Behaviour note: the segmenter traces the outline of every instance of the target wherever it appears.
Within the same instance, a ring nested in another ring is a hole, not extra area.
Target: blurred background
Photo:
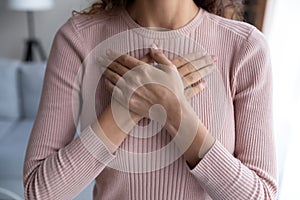
[[[71,15],[73,10],[81,10],[89,6],[94,0],[0,0],[0,199],[22,199],[23,194],[22,183],[22,167],[26,146],[37,109],[42,85],[45,67],[53,38],[59,28]],[[233,12],[233,6],[238,6],[245,11],[243,15],[246,22],[253,24],[265,34],[270,46],[273,68],[274,94],[274,126],[277,148],[279,187],[279,200],[288,200],[299,199],[297,183],[300,179],[300,164],[299,160],[300,150],[300,59],[300,11],[300,0],[245,0],[244,6],[230,4],[230,0],[223,0],[228,7],[225,14],[230,18],[237,18],[237,13]],[[91,199],[91,185],[76,199]]]

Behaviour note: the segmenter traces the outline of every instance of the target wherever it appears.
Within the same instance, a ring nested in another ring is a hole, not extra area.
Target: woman
[[[96,179],[93,195],[96,199],[276,199],[277,190],[275,152],[272,132],[271,75],[268,51],[265,40],[259,31],[250,25],[222,18],[204,10],[219,14],[224,13],[217,1],[167,0],[134,0],[130,1],[105,1],[94,5],[89,13],[72,17],[59,31],[56,35],[46,70],[44,86],[39,110],[28,146],[24,167],[25,199],[71,199],[81,192],[92,180]],[[90,72],[91,66],[80,67],[98,43],[105,54],[94,54],[100,56],[97,69],[105,67],[99,74]],[[104,77],[97,84],[96,96],[89,86],[90,76],[99,77],[103,71]],[[173,141],[176,147],[156,154],[147,154],[151,152],[156,152]],[[77,119],[80,119],[81,131],[80,136],[74,139]],[[90,102],[95,102],[95,110],[97,118],[91,117]],[[155,135],[158,124],[165,127]],[[146,118],[159,122],[147,124]],[[74,124],[74,101],[76,109]],[[143,157],[129,157],[138,154]],[[124,46],[129,48],[122,52]],[[203,91],[205,80],[207,86]],[[152,48],[144,49],[151,44]]]

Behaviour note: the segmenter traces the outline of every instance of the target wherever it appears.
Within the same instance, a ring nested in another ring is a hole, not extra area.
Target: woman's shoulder
[[[109,23],[114,16],[111,16],[103,14],[97,13],[99,14],[75,14],[70,17],[61,28],[63,29],[68,27],[72,27],[74,29],[78,32],[80,32],[86,29],[93,28],[91,27],[105,25]]]
[[[234,20],[229,19],[212,14],[205,11],[205,18],[204,23],[207,28],[207,32],[212,38],[216,38],[216,40],[222,44],[226,43],[232,46],[232,48],[243,48],[253,52],[259,49],[267,53],[269,50],[268,42],[264,34],[254,26],[248,23],[240,21]]]
[[[206,19],[206,23],[213,28],[217,30],[222,34],[224,34],[230,36],[235,36],[245,40],[249,40],[252,37],[259,37],[264,38],[263,34],[254,26],[248,23],[241,21],[240,21],[229,19],[219,16],[206,12],[205,13]]]
[[[80,48],[90,49],[94,47],[102,38],[98,36],[105,36],[107,27],[118,23],[118,15],[112,16],[101,14],[94,14],[90,15],[84,14],[76,14],[72,16],[57,30],[55,38],[59,38],[74,44],[80,44]]]

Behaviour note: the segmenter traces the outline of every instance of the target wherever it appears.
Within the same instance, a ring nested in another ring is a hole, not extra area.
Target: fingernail
[[[212,54],[211,58],[215,63],[217,60],[217,56],[213,55]]]
[[[112,54],[112,50],[108,49],[106,52],[106,56],[107,54],[108,56]]]
[[[207,86],[206,82],[203,82],[199,85],[201,85],[201,88],[202,90],[207,87]]]

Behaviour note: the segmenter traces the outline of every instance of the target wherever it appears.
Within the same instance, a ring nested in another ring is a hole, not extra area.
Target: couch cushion
[[[0,187],[7,191],[4,192],[2,191],[4,194],[1,194],[1,191],[0,194],[0,200],[20,200],[24,199],[23,195],[24,193],[23,186],[23,182],[19,179],[8,179],[6,180],[0,179]],[[7,194],[8,192],[8,190],[10,194]],[[6,196],[5,194],[6,193]],[[14,194],[11,194],[12,193]]]
[[[21,100],[22,112],[22,116],[26,118],[29,118],[34,119],[36,115],[38,108],[41,92],[42,91],[43,81],[46,63],[22,63],[20,70],[21,95],[22,101]]]
[[[14,126],[17,122],[17,120],[1,120],[0,123],[0,142],[2,139],[3,138],[7,135],[5,134],[8,134],[14,127]]]
[[[20,62],[15,60],[1,59],[0,60],[0,119],[15,119],[19,118],[21,114],[20,109],[20,103],[18,81],[18,70]]]
[[[25,119],[15,122],[0,122],[0,128],[6,128],[6,134],[0,140],[0,187],[7,189],[17,194],[22,197],[23,195],[23,164],[27,145],[30,135],[34,121]],[[94,180],[91,184],[80,193],[81,194],[74,199],[81,200],[92,199]],[[1,196],[0,194],[0,199],[2,199]]]

